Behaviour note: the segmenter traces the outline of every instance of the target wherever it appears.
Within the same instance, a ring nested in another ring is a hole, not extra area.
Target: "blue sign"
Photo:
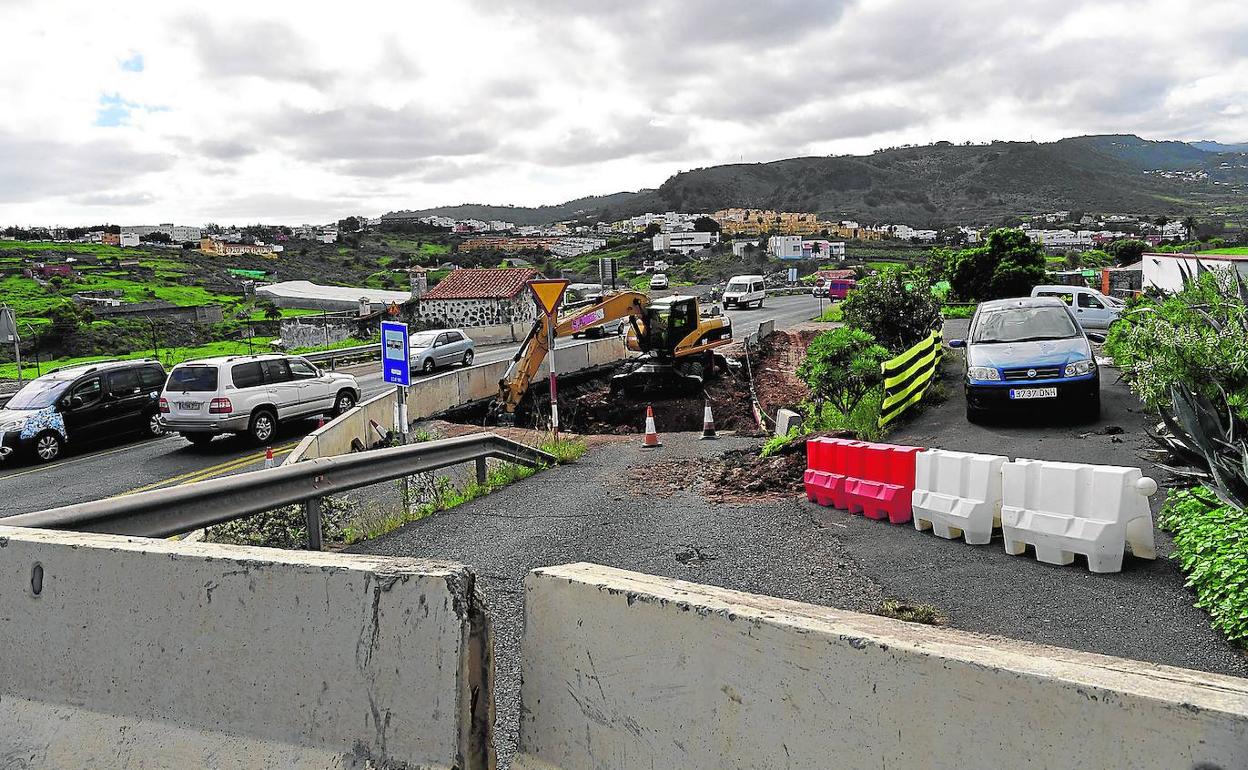
[[[408,329],[405,323],[383,321],[381,325],[383,380],[388,383],[410,387],[409,340]]]

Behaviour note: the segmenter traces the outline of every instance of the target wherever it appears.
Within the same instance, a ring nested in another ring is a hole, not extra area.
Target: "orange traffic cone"
[[[656,448],[662,446],[657,433],[652,406],[647,406],[646,410],[645,431],[642,448]]]
[[[324,427],[326,423],[325,417],[322,414],[318,419],[318,424],[317,428],[318,430]]]
[[[264,466],[265,469],[270,469],[274,466],[274,462],[273,451],[271,447],[266,447]]]
[[[714,439],[718,438],[716,433],[711,406],[709,401],[705,401],[703,432],[701,438],[703,440]]]

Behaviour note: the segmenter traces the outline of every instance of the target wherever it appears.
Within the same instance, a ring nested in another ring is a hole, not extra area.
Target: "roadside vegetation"
[[[1170,493],[1160,524],[1174,533],[1175,555],[1188,577],[1187,585],[1196,593],[1196,605],[1209,612],[1213,624],[1242,646],[1248,641],[1248,446],[1242,439],[1248,429],[1248,290],[1233,271],[1199,269],[1197,274],[1187,276],[1182,292],[1162,298],[1145,297],[1132,301],[1120,321],[1111,328],[1106,347],[1132,389],[1161,419],[1156,439],[1170,454],[1167,466],[1180,478],[1198,484],[1192,490]]]

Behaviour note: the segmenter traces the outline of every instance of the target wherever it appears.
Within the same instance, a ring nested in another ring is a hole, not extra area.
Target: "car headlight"
[[[7,421],[9,422],[0,423],[0,433],[22,430],[27,420],[26,418],[18,418],[18,419]]]
[[[1064,377],[1071,377],[1085,375],[1090,373],[1095,369],[1096,365],[1094,360],[1089,359],[1076,361],[1066,365],[1064,372]]]
[[[1001,377],[999,369],[990,367],[969,367],[967,371],[968,377],[973,380],[988,381],[999,381]]]

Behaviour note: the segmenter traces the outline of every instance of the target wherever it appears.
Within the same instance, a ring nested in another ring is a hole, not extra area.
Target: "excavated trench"
[[[702,431],[705,404],[710,402],[717,431],[762,434],[752,412],[751,379],[764,412],[772,417],[779,408],[793,408],[809,394],[795,373],[813,333],[775,332],[747,357],[740,343],[720,349],[730,363],[729,373],[704,381],[702,393],[611,393],[611,378],[625,369],[623,364],[588,373],[565,375],[559,379],[559,405],[561,429],[580,434],[637,434],[644,431],[646,406],[653,407],[658,432]],[[515,413],[517,427],[544,429],[550,426],[550,398],[545,381],[533,385]],[[475,425],[491,425],[490,405],[476,404],[454,410],[445,416],[449,421]]]

